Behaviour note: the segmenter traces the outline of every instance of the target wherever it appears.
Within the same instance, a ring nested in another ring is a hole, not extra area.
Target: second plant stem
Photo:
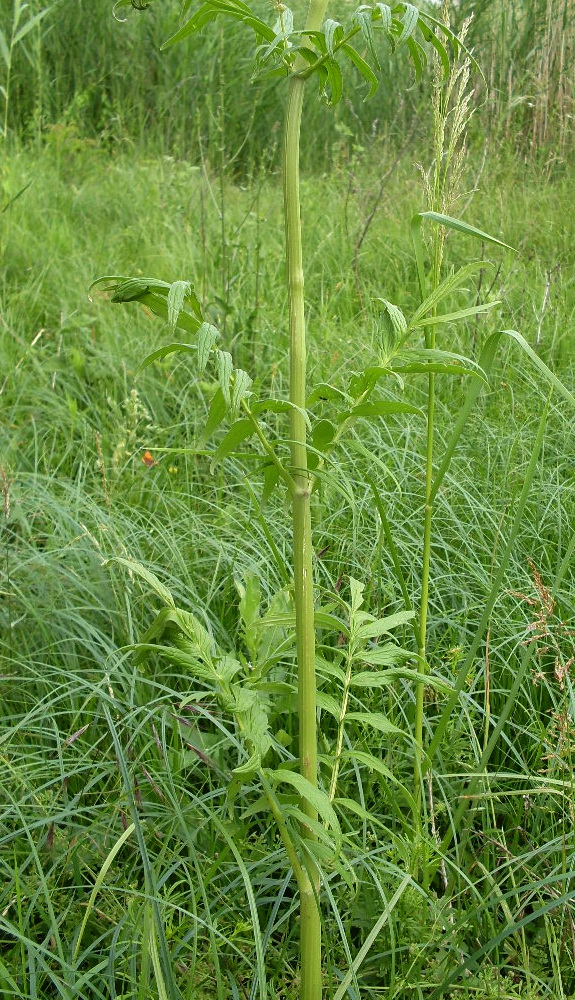
[[[306,393],[306,336],[299,175],[300,135],[305,79],[299,74],[304,67],[297,63],[290,78],[286,115],[283,164],[286,247],[286,267],[289,305],[290,341],[291,458],[294,571],[294,596],[296,617],[300,770],[303,777],[317,788],[317,745],[315,645],[311,508],[311,484],[307,464]],[[320,1000],[322,989],[321,954],[321,920],[319,906],[319,874],[310,854],[306,856],[303,860],[309,876],[300,883],[300,1000]],[[306,30],[320,30],[325,16],[327,0],[311,0],[306,26]],[[302,798],[301,810],[312,823],[317,822],[317,812],[307,798]],[[312,830],[303,823],[302,840],[313,840]]]

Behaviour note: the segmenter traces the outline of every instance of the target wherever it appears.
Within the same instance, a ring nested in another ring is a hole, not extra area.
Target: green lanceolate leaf
[[[373,21],[373,12],[371,7],[365,5],[358,8],[354,14],[352,23],[359,28],[368,51],[372,59],[379,71],[381,67],[375,44]]]
[[[428,374],[432,372],[463,375],[473,375],[488,385],[487,375],[476,361],[454,353],[433,348],[422,348],[420,349],[412,349],[400,352],[396,355],[391,363],[394,371],[402,376],[406,374]]]
[[[233,369],[233,363],[231,355],[227,352],[219,350],[216,353],[216,365],[219,384],[227,407],[231,406],[230,382]]]
[[[206,368],[211,350],[219,338],[219,333],[216,327],[211,324],[206,322],[201,325],[198,331],[197,340],[198,373],[202,374]]]
[[[276,786],[282,784],[289,784],[295,789],[302,799],[306,800],[317,813],[324,823],[330,826],[335,837],[338,850],[341,845],[342,839],[341,830],[337,816],[327,794],[315,786],[299,772],[287,770],[286,768],[279,768],[273,771],[266,770],[265,774],[269,781]]]
[[[318,691],[316,694],[316,703],[318,708],[333,716],[336,720],[340,721],[342,712],[341,704],[332,696],[322,691]]]
[[[379,79],[364,58],[348,43],[341,46],[341,50],[347,57],[369,86],[369,91],[365,98],[366,100],[374,96],[379,87]]]
[[[346,720],[352,720],[377,730],[379,732],[386,733],[401,734],[402,730],[387,719],[382,713],[372,712],[348,712],[346,716]]]
[[[171,284],[167,297],[167,302],[168,322],[170,327],[170,331],[174,333],[180,313],[183,311],[184,304],[191,291],[191,286],[189,281],[178,280]]]
[[[259,18],[255,16],[249,6],[237,0],[210,0],[204,3],[182,27],[161,46],[162,51],[202,29],[205,25],[214,20],[220,15],[227,15],[245,24],[254,31],[258,43],[264,41],[273,42],[275,37],[273,29]]]
[[[419,18],[419,10],[411,4],[405,2],[403,17],[399,23],[401,26],[399,35],[396,42],[398,46],[407,41],[413,34],[417,26]]]
[[[412,659],[413,652],[398,646],[392,642],[387,642],[370,648],[361,650],[355,654],[354,660],[376,666],[395,666],[402,660]]]
[[[242,401],[250,395],[250,390],[254,380],[242,369],[236,369],[234,372],[231,394],[231,412],[232,418],[235,418],[238,414]]]
[[[235,451],[239,444],[254,434],[254,427],[252,421],[246,418],[241,418],[232,424],[218,447],[210,464],[210,471],[213,472],[218,463]]]
[[[211,402],[206,423],[203,431],[200,437],[200,443],[205,444],[220,425],[225,418],[228,408],[222,391],[219,386]]]
[[[333,57],[334,53],[334,45],[340,41],[344,34],[342,25],[337,21],[328,18],[324,23],[323,28],[326,50],[329,55]]]
[[[427,64],[427,56],[424,50],[417,40],[412,37],[409,37],[406,43],[411,57],[415,72],[415,80],[413,86],[421,79],[423,72]]]
[[[480,314],[488,311],[500,304],[500,300],[494,300],[489,302],[480,304],[462,309],[451,313],[425,317],[418,322],[417,326],[420,328],[431,326],[451,323],[466,318],[474,317]]]
[[[400,413],[410,413],[422,416],[422,412],[419,408],[407,403],[391,400],[377,400],[359,404],[340,416],[340,422],[351,418],[370,418],[383,417]]]
[[[387,38],[392,38],[392,23],[393,21],[391,8],[387,4],[381,3],[375,3],[375,9],[376,15],[378,14],[381,20],[381,24],[384,32]]]
[[[172,343],[158,349],[144,359],[140,366],[141,369],[145,369],[155,362],[160,360],[173,353],[182,353],[197,354],[197,349],[195,345],[191,345],[180,343]]]
[[[361,626],[353,632],[354,638],[366,639],[371,638],[377,638],[385,634],[389,634],[395,630],[398,626],[405,624],[413,619],[414,615],[414,611],[400,611],[388,617],[371,621]]]

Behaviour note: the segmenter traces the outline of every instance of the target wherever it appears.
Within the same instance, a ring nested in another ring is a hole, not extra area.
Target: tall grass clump
[[[206,388],[207,418],[195,446],[179,445],[164,454],[209,454],[213,473],[245,460],[246,490],[281,586],[263,599],[260,571],[249,570],[236,579],[238,623],[235,639],[211,628],[201,605],[177,600],[169,587],[142,562],[121,554],[114,562],[154,593],[162,606],[138,642],[129,644],[137,666],[158,662],[185,679],[178,719],[193,730],[192,752],[224,779],[224,789],[211,790],[231,816],[261,816],[274,828],[288,865],[284,893],[294,877],[298,897],[285,916],[298,915],[300,997],[318,1000],[325,977],[321,926],[338,928],[347,969],[330,968],[335,1000],[354,990],[372,946],[385,927],[395,943],[394,909],[420,903],[428,946],[437,945],[439,928],[451,928],[450,945],[437,969],[432,997],[440,996],[510,935],[518,935],[527,962],[522,929],[535,917],[514,918],[510,907],[518,892],[512,879],[499,898],[508,923],[500,934],[491,912],[486,919],[487,943],[456,960],[458,932],[469,916],[499,896],[490,864],[480,865],[482,889],[477,898],[472,890],[463,916],[449,912],[470,887],[458,860],[475,833],[468,823],[469,803],[478,797],[496,801],[486,774],[534,657],[535,643],[526,645],[518,672],[495,723],[491,717],[491,691],[486,678],[483,707],[466,705],[464,693],[478,653],[484,644],[536,476],[551,400],[544,406],[527,454],[505,538],[496,547],[482,608],[448,679],[441,674],[428,646],[434,547],[442,542],[433,511],[483,385],[487,385],[500,343],[511,341],[551,388],[573,406],[575,399],[516,330],[495,330],[485,340],[475,361],[437,340],[439,331],[490,312],[499,304],[493,300],[460,303],[469,278],[490,268],[489,261],[467,261],[452,271],[444,267],[446,233],[455,233],[507,250],[506,243],[452,215],[464,161],[463,139],[470,112],[469,75],[474,61],[447,22],[408,4],[361,6],[345,25],[327,16],[325,0],[313,0],[301,28],[291,10],[280,4],[273,27],[241,0],[223,4],[207,1],[168,39],[167,48],[217,22],[226,48],[228,23],[238,23],[255,36],[256,71],[287,82],[283,150],[284,225],[289,339],[288,393],[267,395],[262,382],[237,366],[189,280],[108,275],[97,280],[117,303],[139,303],[188,338],[158,347],[143,366],[161,365],[173,353],[191,357]],[[389,299],[378,296],[370,358],[358,371],[345,369],[342,378],[308,385],[299,169],[301,121],[308,81],[318,82],[322,100],[337,106],[343,95],[342,61],[357,71],[372,95],[377,91],[382,43],[398,55],[406,50],[420,79],[430,56],[434,62],[435,160],[426,178],[427,206],[410,218],[417,302],[409,315]],[[389,425],[389,454],[375,455],[378,470],[392,460],[399,415],[423,422],[425,491],[408,516],[422,522],[421,568],[414,595],[388,514],[389,496],[372,469],[361,484],[370,489],[401,602],[391,613],[371,613],[366,600],[371,581],[345,571],[329,584],[321,579],[314,526],[327,495],[339,494],[354,511],[358,502],[338,454],[363,449],[364,425]],[[158,888],[133,799],[129,810],[144,870],[144,895],[152,903],[144,932],[159,993],[176,994],[175,968],[166,945],[166,909],[157,904]],[[266,996],[266,932],[262,933],[252,871],[221,815],[204,800],[191,797],[235,861],[254,935],[253,992]],[[459,705],[483,714],[483,738],[466,763],[456,803],[449,800],[453,788],[434,776]],[[353,894],[370,891],[384,904],[353,957],[342,911],[342,887]],[[364,773],[379,774],[395,830],[394,847],[375,874],[366,835],[367,826],[391,830],[379,817],[371,780]],[[461,406],[437,453],[437,376],[466,379]],[[291,506],[291,544],[278,548],[268,512],[279,487]],[[533,892],[561,884],[559,894],[535,911],[539,917],[570,901],[574,891],[555,870]],[[110,708],[106,713],[125,790],[131,783],[129,768]],[[401,392],[412,376],[425,378],[419,406]],[[390,763],[371,750],[382,739],[403,749]],[[402,973],[413,981],[428,956],[420,956]],[[440,833],[435,802],[438,790],[447,816]],[[426,717],[429,694],[446,699]],[[211,922],[212,960],[218,967],[215,925]],[[554,583],[560,587],[569,562],[563,558]],[[393,943],[390,979],[395,985],[397,950]],[[212,726],[207,746],[198,719]],[[384,871],[393,888],[388,894],[380,882]],[[190,837],[184,816],[180,835]],[[132,5],[118,0],[117,12]],[[540,603],[544,585],[536,578]],[[431,888],[442,887],[441,902]],[[353,829],[361,819],[363,836]]]

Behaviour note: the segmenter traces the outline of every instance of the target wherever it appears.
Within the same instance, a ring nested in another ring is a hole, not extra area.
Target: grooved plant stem
[[[305,81],[299,74],[306,65],[297,63],[290,79],[286,114],[283,164],[286,241],[286,265],[289,303],[290,337],[290,400],[298,409],[291,409],[291,460],[293,481],[292,497],[294,567],[294,595],[296,616],[300,769],[303,776],[317,788],[317,745],[315,648],[311,512],[310,508],[311,486],[307,468],[306,423],[303,413],[306,402],[306,337],[299,181],[299,157],[301,122]],[[319,875],[312,862],[307,861],[308,879],[300,882],[300,963],[301,975],[300,1000],[321,1000],[322,986],[321,957],[321,920],[319,906]],[[319,30],[323,23],[328,0],[311,0],[306,26],[307,30]],[[302,799],[301,810],[311,820],[317,822],[317,812],[306,799]],[[310,829],[302,823],[302,835],[306,840],[314,839]]]

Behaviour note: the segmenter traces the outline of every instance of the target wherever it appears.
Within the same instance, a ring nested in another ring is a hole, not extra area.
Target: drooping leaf
[[[192,16],[184,25],[161,46],[162,51],[182,40],[199,31],[207,24],[222,14],[229,16],[244,23],[254,31],[258,42],[262,41],[273,42],[275,34],[272,28],[259,18],[254,15],[250,7],[239,0],[207,0]]]
[[[175,609],[175,603],[171,594],[167,587],[159,580],[157,576],[141,563],[137,561],[118,556],[107,560],[104,564],[116,563],[123,566],[128,570],[130,574],[134,574],[143,579],[168,607]]]
[[[373,25],[373,11],[371,7],[366,5],[362,5],[354,12],[352,23],[358,26],[368,51],[377,69],[381,69],[380,63],[375,44],[374,30]]]
[[[250,390],[253,383],[252,378],[242,369],[235,369],[231,394],[231,414],[233,419],[237,416],[242,402],[250,394]]]
[[[412,37],[409,37],[406,43],[411,57],[415,72],[415,79],[414,84],[419,82],[422,76],[424,70],[427,64],[427,56],[424,50],[417,40]]]
[[[419,18],[419,10],[411,4],[405,2],[403,16],[400,22],[401,28],[396,44],[399,46],[408,40],[413,34],[417,26]]]
[[[364,58],[348,43],[341,46],[341,51],[346,55],[369,86],[369,91],[364,99],[367,100],[374,96],[379,87],[379,79]]]
[[[334,44],[340,41],[344,33],[342,25],[338,21],[328,18],[323,25],[323,31],[325,39],[326,51],[330,56],[334,56]]]
[[[178,318],[183,309],[185,301],[191,291],[190,281],[178,280],[172,283],[168,292],[167,301],[168,321],[172,335],[176,328]]]
[[[217,350],[216,355],[216,366],[219,384],[227,407],[231,406],[230,382],[233,369],[233,361],[230,353],[225,351]]]
[[[216,327],[209,323],[205,322],[199,327],[197,338],[198,372],[201,376],[205,369],[212,349],[219,337],[219,333]]]

